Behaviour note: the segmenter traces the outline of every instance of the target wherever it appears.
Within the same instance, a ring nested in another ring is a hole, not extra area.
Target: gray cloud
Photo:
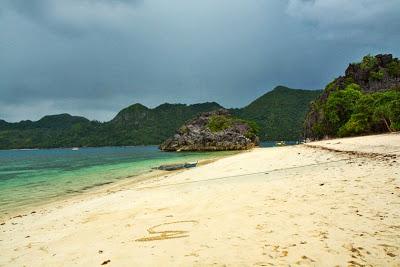
[[[192,103],[206,101],[216,101],[228,107],[242,106],[279,84],[300,88],[321,88],[334,77],[340,75],[349,62],[358,60],[366,53],[391,52],[399,56],[400,20],[396,14],[400,13],[400,3],[396,0],[381,1],[363,0],[348,1],[340,0],[267,0],[219,0],[188,1],[178,0],[130,0],[33,0],[29,1],[13,0],[2,0],[0,7],[0,118],[13,121],[23,119],[37,119],[46,114],[65,112],[101,120],[108,120],[121,108],[137,101],[152,107],[165,102]]]
[[[71,0],[67,1],[37,0],[32,0],[28,1],[22,0],[4,0],[9,10],[14,12],[49,30],[56,34],[63,34],[72,37],[79,37],[84,33],[98,29],[103,28],[116,30],[122,26],[129,17],[134,15],[134,10],[136,6],[142,3],[142,0]]]
[[[400,13],[400,2],[396,0],[374,1],[376,0],[354,0],[350,1],[346,0],[289,0],[287,10],[287,14],[300,20],[315,26],[316,32],[322,39],[335,40],[346,39],[368,43],[373,43],[382,42],[384,37],[394,38],[398,38],[400,23],[399,15]]]

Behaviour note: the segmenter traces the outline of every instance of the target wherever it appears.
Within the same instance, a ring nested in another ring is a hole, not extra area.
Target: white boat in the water
[[[77,147],[75,147],[70,150],[76,151],[80,149]]]

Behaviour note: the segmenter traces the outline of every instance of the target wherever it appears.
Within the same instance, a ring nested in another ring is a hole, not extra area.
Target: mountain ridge
[[[175,132],[180,126],[200,113],[207,112],[222,108],[224,107],[214,101],[194,104],[179,104],[164,103],[154,108],[149,108],[139,103],[133,104],[119,111],[114,118],[105,122],[101,122],[65,113],[52,115],[47,115],[36,121],[23,121],[11,123],[0,120],[0,149],[21,148],[44,148],[86,146],[112,146],[160,144]],[[303,120],[302,115],[308,108],[308,103],[319,95],[320,91],[314,90],[292,89],[282,86],[278,86],[256,99],[243,108],[229,109],[234,115],[240,118],[253,120],[260,125],[263,134],[267,134],[270,139],[298,139],[301,135],[301,128],[296,121]],[[279,123],[280,116],[286,121],[282,127],[271,125]],[[267,102],[265,98],[276,99]],[[272,119],[271,114],[279,114]],[[293,98],[303,99],[296,102]],[[288,108],[287,105],[296,105]],[[286,105],[282,110],[281,105]],[[271,133],[268,129],[274,129]],[[288,98],[293,99],[288,102]],[[279,102],[271,105],[275,101]]]
[[[263,140],[296,140],[300,138],[302,134],[302,130],[304,119],[306,115],[309,103],[317,97],[323,91],[319,90],[294,89],[279,85],[272,90],[262,95],[246,106],[240,109],[234,109],[233,114],[244,119],[257,122],[260,127],[260,138]],[[285,105],[285,109],[280,108],[283,103]],[[282,129],[285,129],[285,134],[282,134]],[[264,112],[260,112],[260,110],[264,110]]]

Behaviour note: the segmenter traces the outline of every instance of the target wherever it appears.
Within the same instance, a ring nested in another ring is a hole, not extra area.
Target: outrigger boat
[[[189,168],[193,168],[197,166],[198,162],[193,162],[195,163],[186,163],[174,164],[162,165],[158,167],[157,167],[153,169],[161,170],[172,171],[182,169]]]
[[[192,163],[186,163],[184,164],[184,168],[193,168],[197,166],[198,162],[197,160],[196,162]]]

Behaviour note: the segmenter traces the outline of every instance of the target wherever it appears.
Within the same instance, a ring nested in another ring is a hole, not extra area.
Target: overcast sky
[[[215,101],[226,107],[242,107],[279,84],[295,88],[313,89],[322,88],[335,77],[342,74],[349,62],[358,61],[364,54],[391,53],[400,57],[400,0],[175,0],[0,0],[0,119],[11,121],[26,119],[36,120],[46,114],[69,113],[103,121],[111,119],[121,108],[139,102],[152,108],[164,102],[177,103],[191,103]]]

